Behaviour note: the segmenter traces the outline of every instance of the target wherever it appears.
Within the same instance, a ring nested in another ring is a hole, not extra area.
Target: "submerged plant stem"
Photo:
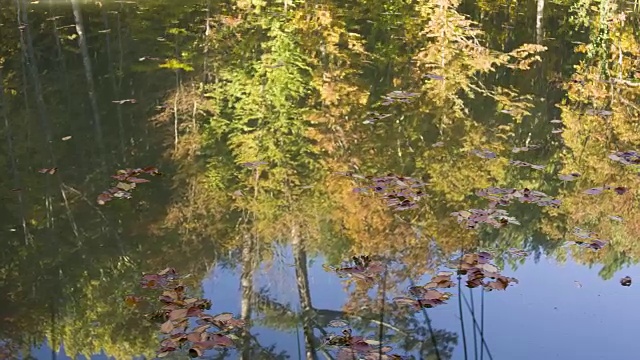
[[[464,360],[468,360],[467,344],[466,339],[466,335],[464,323],[464,318],[462,308],[462,299],[461,299],[463,295],[461,291],[461,277],[462,276],[458,275],[458,294],[459,292],[458,301],[459,308],[460,322],[462,331],[462,335],[464,352]]]
[[[474,359],[478,359],[477,335],[477,330],[475,326],[474,325],[473,331],[474,355]],[[473,295],[473,289],[469,287],[469,291],[471,303],[471,312],[473,320],[475,321],[476,316],[475,315],[475,303]]]

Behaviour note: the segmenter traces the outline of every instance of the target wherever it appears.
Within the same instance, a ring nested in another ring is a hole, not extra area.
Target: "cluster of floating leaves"
[[[623,152],[615,152],[609,155],[610,159],[618,162],[625,165],[640,165],[640,153],[633,151],[625,151]]]
[[[139,177],[140,175],[145,174],[155,176],[161,174],[156,167],[147,167],[142,168],[118,170],[116,174],[111,176],[111,177],[119,182],[116,185],[99,194],[97,198],[97,202],[99,205],[103,205],[115,198],[126,199],[131,199],[131,191],[136,188],[137,184],[150,182],[150,180]]]
[[[383,100],[381,104],[385,106],[390,105],[396,103],[410,103],[411,99],[419,95],[418,93],[415,93],[403,91],[393,91],[382,97]]]
[[[157,353],[157,357],[164,357],[179,349],[188,349],[189,356],[193,358],[203,356],[204,352],[216,348],[228,348],[234,346],[233,339],[238,337],[233,333],[242,328],[244,324],[243,320],[235,319],[231,313],[223,313],[216,315],[210,315],[203,312],[211,308],[211,302],[206,299],[196,298],[187,296],[185,287],[180,282],[180,277],[173,268],[168,268],[156,274],[145,274],[140,283],[143,288],[152,289],[158,289],[162,291],[157,299],[162,305],[161,309],[148,315],[152,319],[158,319],[162,321],[159,331],[165,336],[160,343],[160,347]],[[129,304],[135,304],[140,301],[141,297],[129,296],[124,300]]]
[[[490,262],[493,257],[490,253],[486,252],[464,254],[458,261],[454,261],[458,263],[457,269],[458,275],[467,275],[466,286],[470,288],[483,287],[486,291],[499,290],[505,290],[511,284],[518,283],[517,279],[504,276],[499,273],[499,268]]]
[[[403,296],[394,298],[393,301],[397,304],[410,306],[416,310],[420,310],[422,308],[432,308],[444,304],[453,294],[446,292],[442,292],[437,289],[450,288],[456,285],[451,278],[454,272],[446,271],[437,273],[435,277],[432,277],[424,286],[413,286],[408,289],[408,291],[411,297]]]
[[[368,113],[367,117],[363,122],[363,124],[374,124],[379,121],[391,116],[391,114],[378,114],[380,113],[373,111],[375,112],[372,112]]]
[[[595,250],[599,250],[603,248],[608,242],[607,240],[600,239],[596,233],[594,232],[577,227],[575,227],[572,234],[580,239],[573,242],[577,245]]]
[[[384,199],[387,206],[397,211],[412,209],[417,207],[417,201],[426,195],[422,189],[425,185],[422,181],[410,177],[406,177],[390,174],[385,176],[377,177],[369,176],[365,177],[357,174],[349,173],[338,173],[341,175],[347,176],[367,181],[369,184],[363,187],[355,188],[354,191],[358,193],[370,193],[378,195]]]
[[[327,271],[335,272],[340,278],[352,278],[362,280],[369,282],[373,281],[380,274],[384,271],[384,266],[381,262],[372,260],[370,256],[366,255],[362,255],[358,256],[353,256],[350,262],[346,262],[338,267],[329,266],[324,263],[323,268]]]
[[[616,187],[614,187],[607,185],[603,185],[605,186],[591,188],[584,191],[585,194],[590,195],[598,195],[608,190],[612,190],[619,195],[622,195],[628,191],[628,188],[620,186]]]
[[[508,205],[511,201],[515,199],[523,203],[533,203],[539,206],[543,206],[560,207],[561,201],[539,191],[532,190],[525,188],[521,190],[510,188],[504,188],[488,187],[490,188],[481,189],[476,192],[476,195],[488,199],[497,205]]]
[[[511,160],[510,159],[509,164],[520,167],[529,167],[536,170],[543,170],[544,168],[545,167],[541,165],[537,165],[522,161],[516,160]]]
[[[485,291],[500,290],[504,290],[510,285],[518,282],[517,279],[501,275],[498,267],[490,262],[493,256],[489,252],[467,253],[459,259],[452,262],[449,267],[456,269],[459,277],[466,275],[465,285],[470,288],[482,287]],[[409,306],[415,310],[419,310],[423,308],[432,308],[444,304],[453,294],[437,290],[442,289],[450,288],[456,285],[452,280],[453,272],[449,271],[444,271],[438,273],[433,277],[423,286],[413,286],[408,289],[408,293],[412,296],[402,296],[392,299],[396,304]]]
[[[354,359],[369,360],[397,360],[404,359],[400,356],[395,354],[389,354],[393,347],[388,346],[383,346],[379,341],[371,339],[367,339],[361,336],[356,336],[352,335],[352,329],[348,328],[343,330],[341,334],[328,334],[323,343],[323,346],[336,347],[339,349],[337,353],[336,360],[350,360]],[[346,322],[340,321],[341,325],[348,326]]]
[[[521,225],[515,218],[508,216],[507,211],[493,207],[486,209],[471,209],[450,213],[457,218],[458,223],[463,223],[469,229],[476,229],[479,224],[486,223],[496,228],[500,228],[510,224]]]

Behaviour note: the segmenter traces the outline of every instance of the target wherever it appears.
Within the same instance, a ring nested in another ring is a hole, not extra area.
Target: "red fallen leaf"
[[[38,170],[38,172],[44,174],[48,174],[52,175],[56,173],[57,169],[57,167],[52,167],[54,168],[43,168]]]
[[[166,334],[171,333],[174,329],[174,325],[172,321],[173,320],[167,320],[166,322],[161,325],[160,330],[161,332]]]
[[[627,276],[626,276],[620,280],[621,285],[627,287],[631,286],[632,282],[632,281],[631,277]]]
[[[171,311],[169,315],[169,320],[175,320],[182,319],[187,317],[188,309],[178,309]]]
[[[142,169],[141,170],[146,173],[154,176],[156,175],[160,175],[159,169],[157,167],[153,166],[149,166]]]
[[[200,308],[196,306],[188,308],[186,317],[190,317],[197,316],[203,312],[204,311]]]
[[[622,195],[628,191],[628,188],[624,187],[617,187],[613,189],[618,195]]]
[[[217,334],[210,334],[209,339],[205,341],[194,342],[191,349],[189,351],[190,354],[195,353],[202,354],[204,350],[208,350],[217,347],[233,347],[234,345],[232,341],[229,337],[223,335]]]
[[[371,345],[364,341],[364,339],[360,337],[354,337],[351,339],[351,343],[349,346],[353,349],[360,352],[365,352],[370,350],[374,348]]]
[[[134,177],[128,177],[124,180],[133,183],[146,183],[151,181],[146,179]]]
[[[126,181],[126,180],[128,176],[127,174],[119,174],[117,175],[111,175],[111,178],[115,179],[119,181]]]
[[[167,282],[166,278],[157,274],[145,274],[142,278],[140,283],[143,288],[156,288],[160,287],[165,286]]]
[[[228,337],[224,335],[216,334],[210,334],[209,338],[209,342],[210,341],[216,344],[214,346],[232,347],[234,344],[232,340]]]
[[[99,194],[97,198],[97,203],[100,205],[104,205],[106,202],[111,201],[113,196],[108,192],[104,192],[100,194]]]

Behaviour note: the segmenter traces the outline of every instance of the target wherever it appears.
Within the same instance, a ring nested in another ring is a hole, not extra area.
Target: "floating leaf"
[[[529,167],[538,170],[543,170],[544,168],[544,166],[540,165],[531,164],[527,162],[516,160],[511,160],[510,159],[509,164],[520,167]]]
[[[422,77],[430,79],[435,80],[441,81],[444,80],[444,77],[440,75],[434,74],[426,74]]]
[[[370,114],[369,112],[367,119],[363,120],[363,124],[373,124],[380,120],[382,120],[386,118],[391,116],[391,114],[380,114],[377,112],[371,112]]]
[[[137,296],[129,295],[125,297],[125,304],[128,306],[134,306],[138,304],[142,299],[139,297]]]
[[[117,104],[121,105],[126,103],[130,103],[134,104],[138,102],[137,101],[136,99],[124,99],[122,100],[114,100],[111,102]]]
[[[233,319],[233,314],[231,313],[222,313],[215,316],[210,320],[213,321],[217,321],[224,322]]]
[[[471,154],[472,154],[485,159],[493,159],[497,157],[498,156],[494,153],[488,150],[484,149],[480,150],[474,150],[476,149],[472,150],[471,149]]]
[[[619,162],[624,165],[640,165],[640,153],[633,151],[625,151],[623,152],[615,152],[609,155],[609,159]]]
[[[576,172],[571,172],[573,173],[566,174],[562,174],[558,175],[558,177],[560,180],[567,181],[573,181],[577,179],[581,176],[581,174]]]
[[[168,320],[160,326],[160,331],[166,334],[171,333],[174,329],[174,325],[172,321],[173,320]]]
[[[621,285],[627,287],[631,286],[632,282],[632,278],[628,276],[624,276],[620,281]]]
[[[336,328],[343,327],[347,327],[348,325],[348,323],[346,321],[338,319],[333,319],[335,320],[331,320],[328,324],[329,327],[338,327]]]
[[[240,165],[245,167],[253,169],[263,165],[267,165],[268,163],[264,161],[255,161],[251,162],[248,162],[240,163]]]
[[[467,211],[463,211],[451,213],[452,216],[456,216],[458,223],[464,223],[468,229],[475,229],[478,224],[485,223],[497,228],[503,227],[509,224],[521,225],[515,218],[508,216],[508,213],[504,210],[493,208],[487,209],[471,209]]]
[[[116,186],[116,187],[125,191],[129,191],[135,188],[136,187],[135,183],[129,183],[119,182]]]
[[[172,320],[177,320],[182,319],[186,317],[188,312],[188,309],[178,309],[171,311],[169,314],[169,319]]]
[[[150,180],[141,178],[133,177],[129,177],[125,179],[132,183],[146,183],[150,182]]]
[[[58,168],[56,167],[52,167],[54,168],[43,168],[38,170],[39,173],[52,175],[56,173]]]
[[[619,186],[621,187],[616,187],[613,189],[618,195],[622,195],[628,191],[628,188]]]
[[[382,97],[383,101],[382,100],[382,105],[387,106],[396,103],[409,103],[412,98],[419,95],[418,93],[414,93],[403,91],[393,91]]]
[[[526,152],[530,150],[536,149],[541,147],[538,145],[528,145],[530,146],[520,147],[514,147],[512,150],[513,153]]]
[[[511,256],[520,257],[524,257],[528,256],[528,252],[527,252],[523,250],[514,248],[511,248],[507,250],[507,253],[511,255]]]
[[[478,190],[475,194],[481,197],[486,198],[492,201],[492,206],[501,205],[508,205],[512,199],[516,199],[523,203],[533,203],[539,206],[543,206],[560,207],[561,201],[553,198],[542,192],[533,190],[526,188],[521,190],[490,187],[485,189]]]
[[[614,113],[613,112],[609,110],[593,109],[587,109],[585,112],[586,115],[597,116],[607,117],[612,115]]]
[[[583,193],[590,195],[597,195],[602,193],[605,189],[602,187],[594,187],[596,188],[591,188],[584,191]]]

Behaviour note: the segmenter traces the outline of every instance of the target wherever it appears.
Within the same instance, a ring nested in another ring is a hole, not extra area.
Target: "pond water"
[[[635,332],[640,316],[634,307],[640,291],[635,281],[640,272],[640,13],[638,1],[373,0],[369,1],[145,0],[136,1],[0,0],[0,198],[0,359],[122,359],[203,357],[213,359],[584,359],[634,359],[639,349]]]

